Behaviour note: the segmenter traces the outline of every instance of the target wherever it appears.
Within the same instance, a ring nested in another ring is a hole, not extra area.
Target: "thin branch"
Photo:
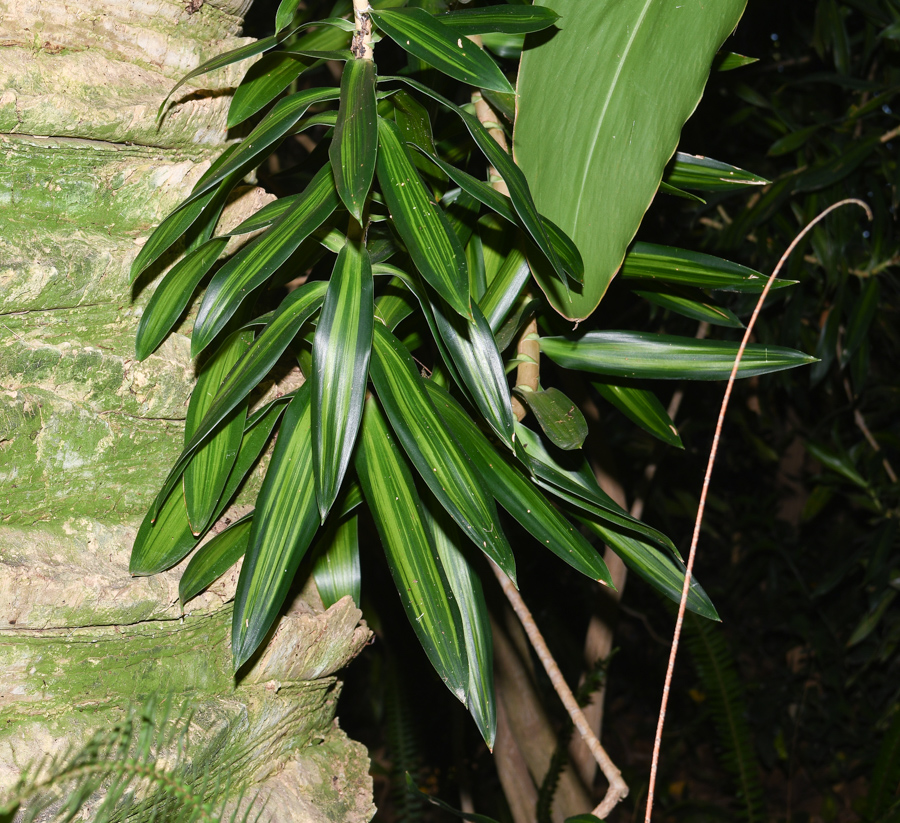
[[[691,580],[692,572],[712,470],[716,457],[725,415],[740,362],[762,306],[776,277],[791,253],[812,228],[833,210],[848,204],[857,204],[865,210],[869,220],[873,219],[872,210],[861,200],[850,198],[834,204],[823,211],[799,233],[782,256],[767,282],[758,300],[746,329],[734,362],[720,409],[699,502],[676,623],[662,695],[652,758],[645,819],[645,823],[650,823],[665,714]]]
[[[603,800],[592,813],[603,820],[616,805],[627,796],[629,790],[619,771],[593,733],[573,694],[565,681],[559,668],[524,601],[512,582],[496,565],[491,564],[494,572],[503,591],[520,620],[538,657],[543,665],[556,691],[579,733],[587,744],[606,778],[609,782],[609,787]]]

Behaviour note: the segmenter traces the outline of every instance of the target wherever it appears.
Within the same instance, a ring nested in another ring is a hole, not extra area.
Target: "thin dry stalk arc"
[[[864,209],[869,220],[873,219],[872,211],[866,203],[858,199],[848,198],[833,204],[818,215],[796,236],[780,259],[760,295],[738,350],[726,387],[718,417],[697,511],[681,597],[663,689],[654,743],[645,816],[645,823],[650,823],[652,812],[662,734],[667,704],[682,627],[691,578],[710,480],[717,453],[725,416],[739,365],[760,311],[773,283],[787,259],[810,230],[831,212],[845,205],[854,204]]]

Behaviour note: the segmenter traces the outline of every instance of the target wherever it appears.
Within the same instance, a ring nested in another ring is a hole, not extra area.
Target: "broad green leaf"
[[[252,524],[253,513],[251,512],[233,523],[198,549],[184,571],[179,584],[179,598],[182,606],[213,583],[232,567],[246,552]]]
[[[587,424],[578,406],[556,388],[535,391],[525,386],[516,386],[516,393],[534,415],[538,423],[551,442],[560,449],[566,450],[581,449],[588,432]]]
[[[571,292],[544,272],[535,275],[554,308],[567,319],[580,320],[590,315],[601,301],[661,182],[665,165],[675,151],[683,125],[698,104],[715,54],[741,18],[746,0],[687,0],[675,3],[646,0],[538,0],[561,15],[556,35],[524,50],[517,83],[518,107],[514,136],[514,155],[530,182],[537,208],[574,240],[584,259],[586,276],[583,288]],[[567,84],[560,83],[559,66],[578,66]]]
[[[481,236],[477,233],[473,233],[466,247],[466,254],[469,276],[469,286],[470,298],[474,301],[479,301],[486,290],[487,285],[484,254],[484,246]]]
[[[667,166],[664,176],[665,182],[675,187],[705,191],[726,191],[751,186],[760,186],[770,184],[768,180],[728,164],[709,158],[677,152]]]
[[[601,396],[638,425],[662,441],[678,448],[683,448],[682,441],[674,424],[662,404],[653,392],[637,387],[604,381],[591,383]]]
[[[459,9],[437,15],[435,19],[465,35],[499,32],[511,34],[524,34],[540,31],[554,25],[560,16],[550,9],[538,6],[524,5],[511,5],[507,4],[481,8]]]
[[[375,302],[375,319],[392,331],[398,326],[400,322],[415,311],[415,302],[412,295],[404,288],[402,279],[394,277]]]
[[[263,234],[243,248],[216,273],[209,285],[199,309],[192,338],[192,353],[195,357],[214,339],[248,295],[264,283],[291,255],[305,238],[315,230],[337,208],[338,202],[330,169],[326,164],[315,176],[304,191],[302,196],[284,216]]]
[[[453,434],[461,444],[500,505],[540,543],[578,571],[593,579],[612,585],[608,570],[600,556],[584,538],[547,500],[540,490],[517,469],[504,460],[455,400],[444,389],[427,380],[426,386],[433,403]]]
[[[519,248],[513,247],[497,274],[490,284],[479,304],[492,330],[497,334],[519,297],[526,284],[530,281],[530,270],[524,255]],[[506,347],[497,345],[502,350]]]
[[[364,59],[350,59],[345,64],[341,81],[340,104],[337,121],[329,152],[337,192],[348,210],[358,222],[362,223],[365,204],[374,176],[378,139],[375,92],[375,65],[373,61]]]
[[[516,424],[517,437],[523,447],[536,483],[553,494],[607,521],[615,526],[640,534],[674,550],[674,544],[667,536],[630,515],[600,488],[586,460],[582,455],[557,451],[553,454],[545,447],[539,436],[522,424]]]
[[[368,253],[355,242],[348,240],[339,254],[331,276],[313,342],[311,380],[312,402],[313,450],[317,497],[320,515],[323,524],[337,495],[349,464],[361,419],[365,394],[374,323],[374,285]]]
[[[455,310],[465,317],[470,317],[467,268],[464,250],[440,208],[434,203],[419,177],[395,124],[378,118],[379,146],[377,157],[377,172],[383,195],[394,221],[394,225],[407,248],[410,256],[423,277]]]
[[[475,302],[472,306],[473,320],[469,321],[445,311],[439,303],[433,303],[435,321],[441,336],[465,388],[476,406],[497,435],[509,448],[513,450],[514,422],[510,395],[502,360],[489,325]]]
[[[326,284],[318,281],[304,285],[289,294],[262,333],[246,353],[238,365],[227,377],[211,407],[170,472],[151,510],[154,515],[172,487],[177,482],[194,452],[226,416],[241,403],[268,373],[296,335],[302,325],[319,307],[324,299]]]
[[[729,378],[739,346],[737,342],[709,340],[645,333],[617,331],[589,332],[576,340],[559,337],[541,338],[541,351],[563,368],[620,377],[652,379],[724,380]],[[783,370],[813,363],[817,359],[801,352],[783,347],[749,344],[744,351],[737,374],[739,379]]]
[[[768,278],[755,270],[709,255],[670,247],[640,242],[635,244],[625,257],[621,273],[623,277],[631,279],[644,279],[700,288],[747,293],[761,293]],[[793,285],[798,282],[776,279],[770,288],[775,289]]]
[[[405,141],[422,147],[432,154],[436,153],[430,119],[427,110],[411,95],[407,91],[399,90],[391,99],[394,109],[394,118]]]
[[[350,595],[358,607],[361,602],[361,580],[358,529],[358,515],[354,515],[344,520],[332,519],[327,525],[320,541],[321,551],[316,552],[317,556],[312,573],[318,590],[324,605],[328,608],[345,596]]]
[[[195,536],[204,531],[216,508],[241,445],[247,409],[239,405],[217,426],[215,432],[195,452],[183,475],[183,485],[188,518]],[[234,332],[204,365],[192,392],[186,416],[184,442],[188,443],[211,406],[224,380],[252,342],[254,336],[248,331]]]
[[[232,97],[227,118],[227,127],[232,128],[258,112],[273,101],[315,61],[280,52],[274,52],[265,55],[249,69]]]
[[[374,349],[370,372],[377,393],[393,429],[413,464],[434,494],[467,536],[515,582],[515,565],[511,549],[501,528],[493,500],[456,439],[448,432],[430,399],[412,358],[396,338],[379,324],[375,324]]]
[[[430,494],[423,504],[424,517],[460,613],[468,665],[467,706],[489,749],[493,748],[497,724],[493,669],[493,649],[491,625],[480,579],[464,556],[462,547],[466,540],[452,519]]]
[[[728,309],[710,302],[703,293],[675,286],[669,286],[661,289],[645,290],[635,290],[634,294],[659,307],[689,318],[714,325],[731,328],[744,328],[744,325],[736,315]]]
[[[159,573],[175,565],[187,555],[197,544],[197,539],[191,531],[181,489],[173,489],[163,501],[154,523],[152,508],[146,515],[138,531],[130,556],[129,571],[132,575],[145,576]]]
[[[310,393],[304,385],[291,402],[282,421],[272,458],[258,496],[247,548],[236,591],[232,627],[232,649],[235,672],[247,661],[263,640],[277,618],[301,560],[314,536],[319,522],[313,477],[312,458]]]
[[[213,266],[227,244],[227,238],[216,237],[208,241],[187,255],[168,271],[152,295],[141,317],[136,335],[136,357],[140,362],[156,350],[180,318],[200,282]]]
[[[503,92],[513,92],[513,88],[493,60],[474,43],[424,10],[417,7],[394,11],[370,11],[371,15],[379,28],[402,48],[447,75],[473,86]]]
[[[299,0],[281,0],[277,9],[275,17],[275,28],[276,32],[280,32],[290,25],[299,4]]]
[[[411,471],[400,447],[394,439],[374,398],[370,396],[367,401],[355,463],[365,499],[375,521],[393,578],[409,621],[430,661],[447,687],[461,702],[466,703],[468,687],[468,665],[460,615],[437,557],[435,548],[422,521],[422,507]]]
[[[575,514],[577,519],[614,550],[628,567],[632,571],[675,603],[680,603],[686,567],[683,562],[661,551],[655,546],[589,518]],[[720,619],[714,606],[698,581],[692,575],[686,607],[701,616],[714,620]]]

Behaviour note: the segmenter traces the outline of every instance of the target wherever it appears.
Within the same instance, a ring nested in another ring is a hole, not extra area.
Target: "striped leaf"
[[[535,391],[525,386],[516,386],[516,394],[525,403],[548,438],[556,447],[567,451],[581,448],[588,432],[587,424],[581,411],[572,401],[556,388]]]
[[[670,185],[680,188],[707,191],[727,191],[744,187],[768,185],[771,181],[725,163],[710,158],[677,152],[666,167],[663,179]]]
[[[227,244],[227,238],[216,237],[208,241],[184,257],[163,277],[150,299],[141,317],[136,336],[136,358],[142,361],[156,350],[182,315],[201,280],[210,271]]]
[[[279,32],[287,28],[291,23],[295,14],[299,4],[299,0],[281,0],[278,6],[275,17],[275,31]]]
[[[374,519],[396,587],[411,625],[429,659],[443,681],[461,702],[466,703],[468,688],[468,666],[460,616],[432,542],[422,520],[422,508],[413,477],[402,450],[389,430],[375,399],[371,395],[367,401],[355,464],[365,498]]]
[[[346,62],[342,75],[338,118],[329,151],[336,189],[345,206],[358,222],[362,224],[364,206],[374,175],[378,138],[375,92],[375,65],[373,61],[364,59],[351,59]]]
[[[525,34],[543,30],[553,25],[560,17],[550,9],[538,6],[505,4],[481,8],[459,9],[437,15],[435,19],[449,26],[460,33],[466,35],[496,32],[511,34]]]
[[[304,385],[292,400],[282,421],[274,452],[258,496],[244,561],[236,589],[232,628],[232,649],[235,672],[247,661],[263,640],[277,618],[298,567],[318,527],[318,520],[312,462],[310,391]]]
[[[379,398],[395,432],[411,461],[432,491],[467,536],[511,578],[515,581],[515,565],[511,549],[502,531],[493,500],[456,439],[447,431],[442,419],[437,413],[410,355],[396,338],[379,324],[375,324],[374,353],[370,367],[370,373]]]
[[[518,248],[512,248],[497,274],[490,284],[479,304],[492,330],[497,334],[516,302],[525,286],[530,280],[531,272],[524,255]],[[498,340],[498,347],[502,351],[506,346],[500,346]]]
[[[268,373],[296,335],[302,325],[319,307],[324,299],[326,284],[318,281],[306,284],[288,295],[261,335],[248,350],[238,365],[228,376],[206,415],[170,472],[151,510],[153,516],[181,475],[194,452],[209,436],[216,427],[233,409],[237,407]]]
[[[486,603],[480,579],[465,557],[463,550],[465,539],[452,519],[430,494],[423,507],[426,522],[460,614],[468,666],[467,706],[489,749],[493,748],[497,725],[496,702],[493,674],[493,653],[492,632]]]
[[[198,535],[204,530],[215,510],[242,442],[246,413],[245,406],[239,405],[218,424],[213,434],[195,452],[183,475],[183,485],[188,518],[194,533]],[[220,348],[204,365],[192,391],[185,422],[185,443],[189,442],[212,404],[224,380],[252,342],[253,336],[250,331],[238,331],[229,336]]]
[[[279,52],[273,52],[265,55],[250,67],[235,92],[230,103],[226,125],[229,129],[243,122],[272,102],[315,61]]]
[[[312,572],[318,590],[326,609],[345,596],[350,595],[358,607],[361,602],[361,579],[358,532],[358,515],[354,515],[342,520],[335,518],[329,522],[319,543],[321,550],[316,552],[317,557]]]
[[[593,579],[611,586],[611,579],[607,567],[598,553],[584,538],[547,500],[541,491],[517,469],[504,460],[456,401],[443,389],[430,381],[426,381],[428,392],[439,413],[472,460],[484,481],[500,505],[540,543],[578,571]]]
[[[311,374],[313,449],[317,497],[321,519],[323,523],[336,497],[350,461],[361,419],[372,343],[374,316],[374,286],[371,266],[367,251],[349,239],[339,254],[331,276],[313,341]]]
[[[232,567],[245,554],[252,525],[253,513],[249,513],[236,521],[199,548],[184,571],[179,584],[179,598],[182,606],[213,583]]]
[[[418,175],[405,146],[401,141],[398,126],[379,117],[378,122],[379,142],[376,169],[383,196],[393,218],[395,228],[406,246],[411,258],[424,279],[462,316],[470,317],[467,267],[464,250],[440,208],[435,204]]]
[[[673,286],[669,286],[652,290],[635,290],[634,294],[661,308],[698,321],[729,328],[744,328],[744,324],[731,310],[713,303],[705,297],[704,292]]]
[[[174,566],[197,546],[197,539],[192,533],[188,519],[183,496],[180,489],[174,489],[164,500],[156,518],[152,518],[154,512],[149,510],[138,531],[130,556],[129,573],[141,576],[156,574]]]
[[[662,441],[678,448],[683,448],[683,444],[674,423],[660,401],[653,392],[636,386],[625,385],[614,382],[604,381],[591,383],[601,396],[638,425]]]
[[[311,181],[296,204],[277,222],[262,235],[246,246],[216,273],[207,289],[195,323],[191,346],[194,357],[200,353],[215,337],[250,293],[265,282],[291,255],[298,247],[337,207],[338,203],[330,168],[325,165]]]
[[[453,78],[477,87],[503,92],[514,92],[513,88],[490,56],[463,35],[420,8],[410,8],[401,10],[371,10],[370,14],[380,29],[403,49],[433,67]]]
[[[739,345],[735,342],[697,339],[647,333],[617,331],[589,332],[576,341],[561,337],[541,338],[541,349],[552,361],[565,368],[619,377],[651,379],[723,380],[729,378]],[[740,379],[815,363],[815,358],[798,351],[781,347],[751,344],[746,347],[737,374]]]

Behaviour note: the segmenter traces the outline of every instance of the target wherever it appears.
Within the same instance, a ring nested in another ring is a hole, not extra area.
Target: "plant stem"
[[[370,6],[368,0],[353,0],[354,18],[356,27],[351,44],[351,51],[356,59],[362,59],[373,60],[372,27],[371,18],[369,14]]]

